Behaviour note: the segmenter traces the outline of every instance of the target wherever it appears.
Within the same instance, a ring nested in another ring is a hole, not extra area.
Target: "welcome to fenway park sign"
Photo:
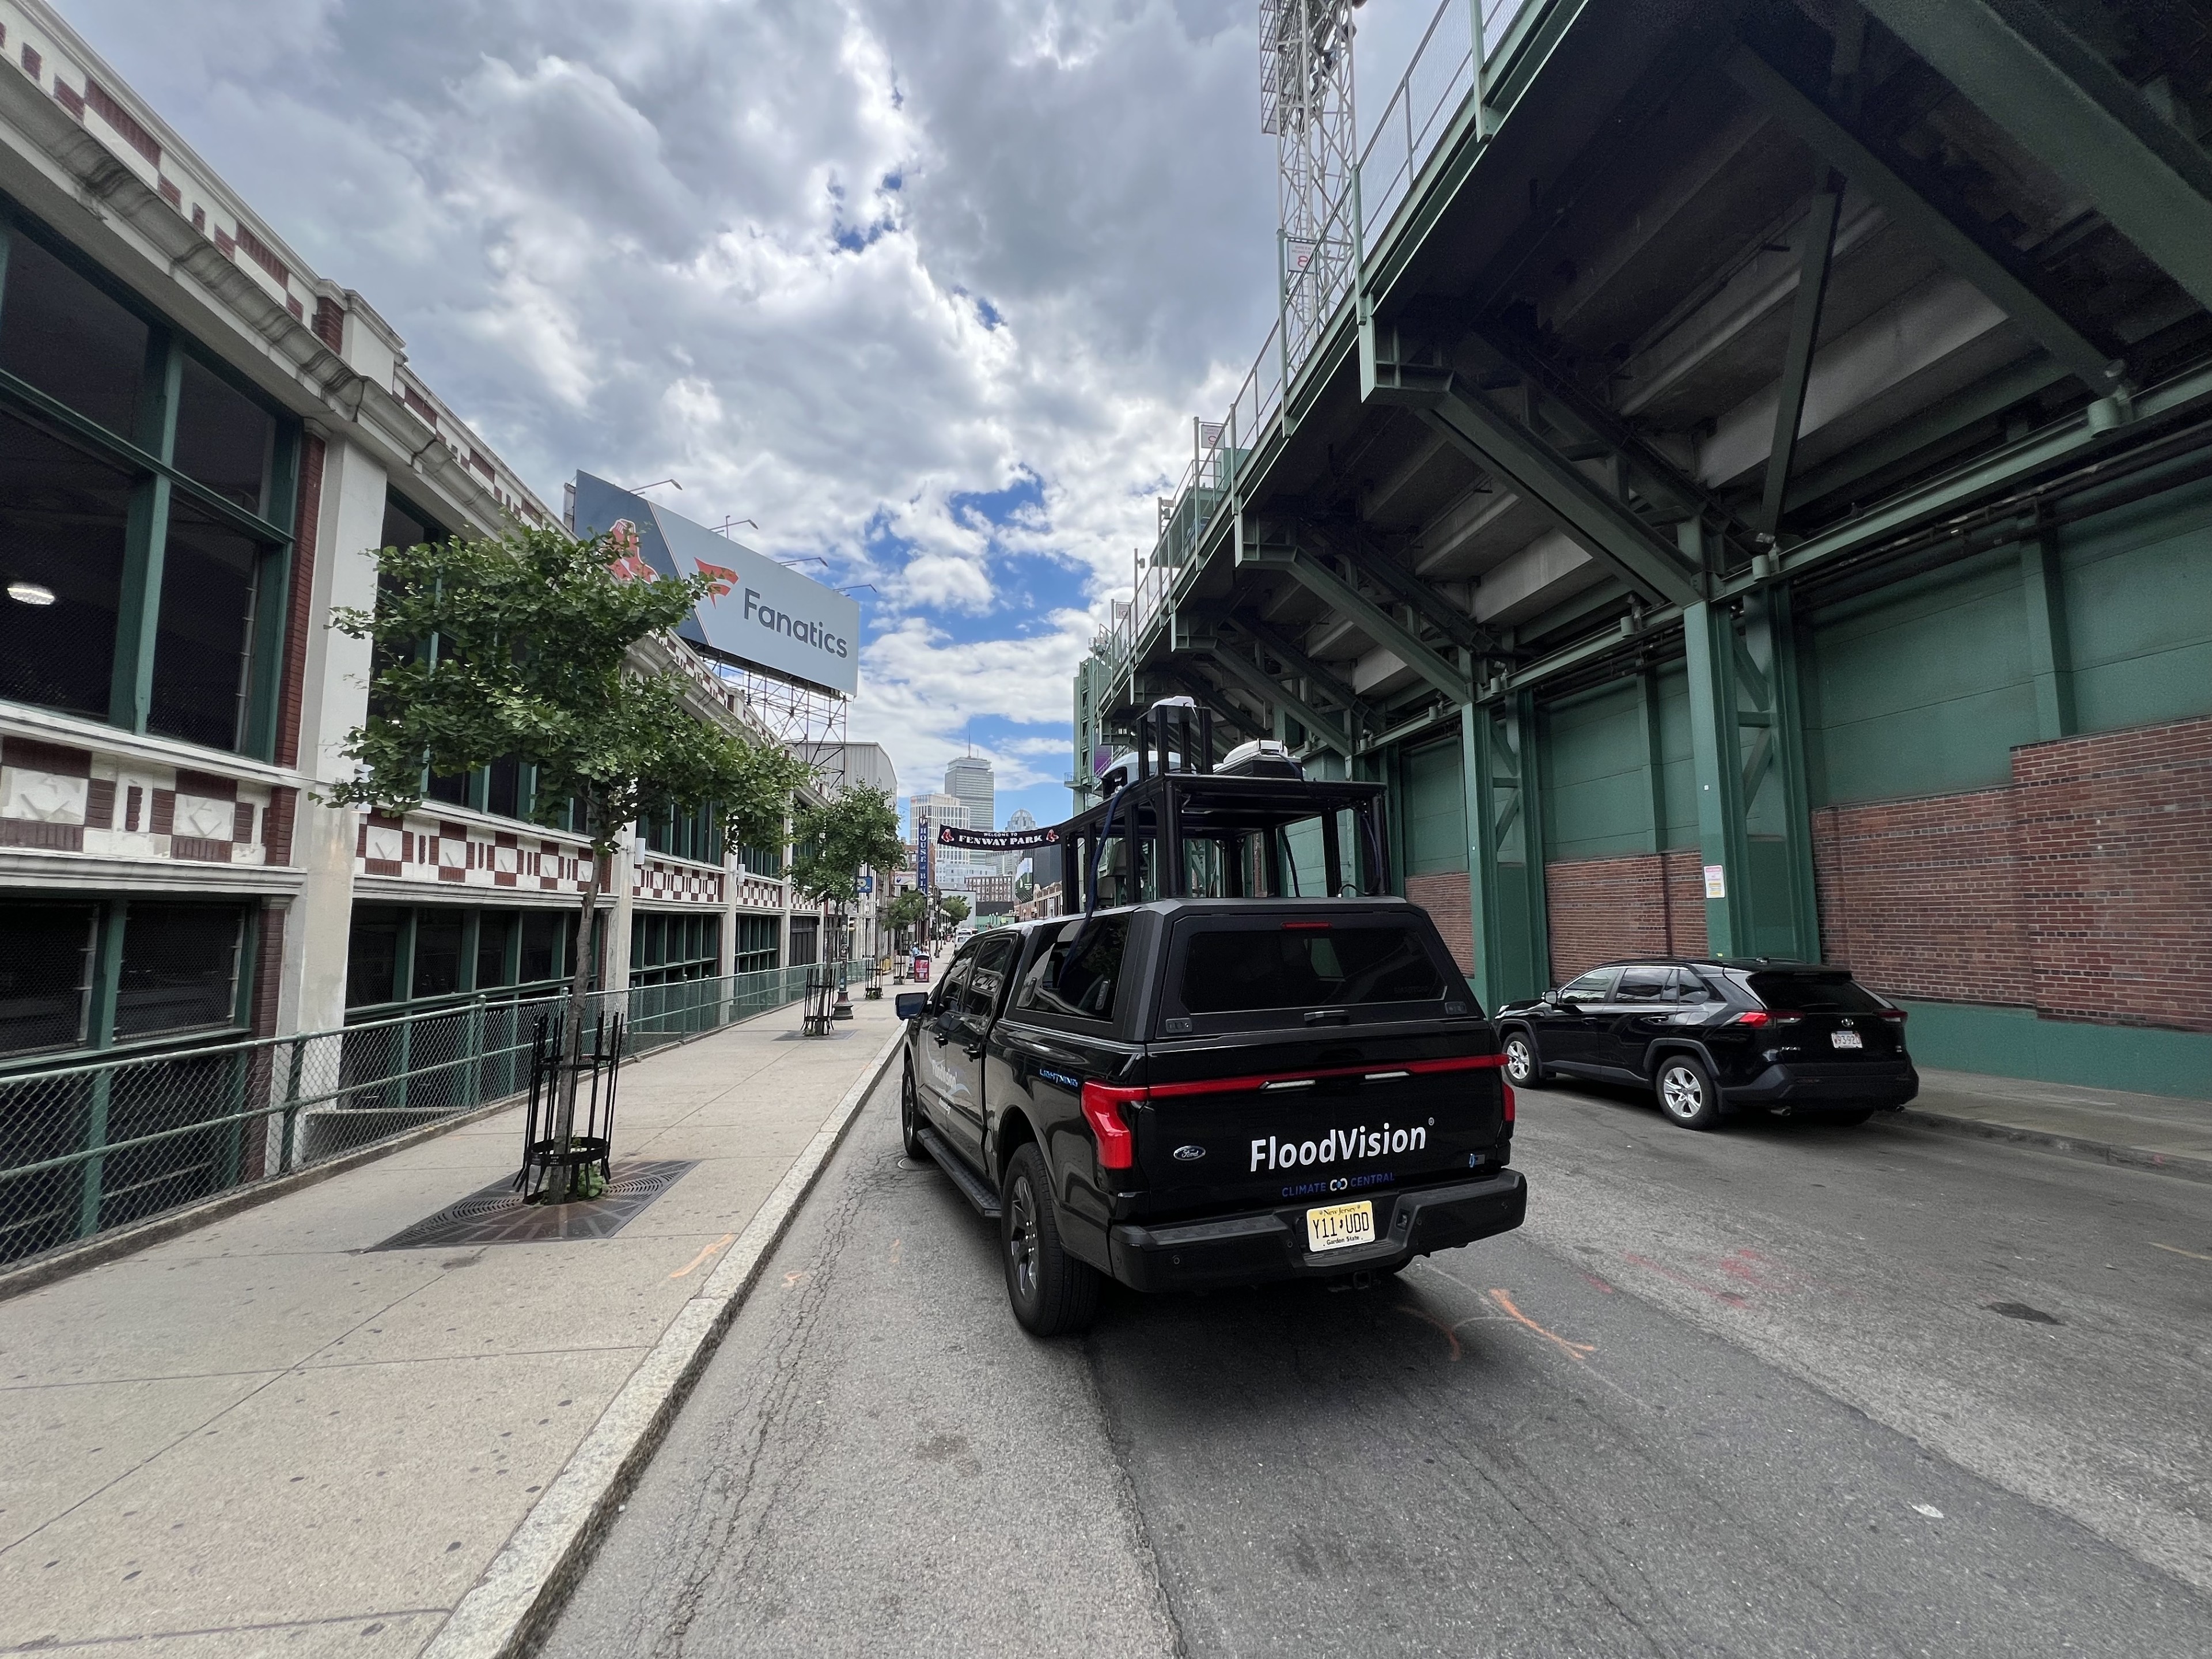
[[[1057,825],[1024,831],[989,831],[968,830],[948,825],[939,827],[935,839],[939,845],[984,850],[1004,851],[1057,846],[1060,841]]]

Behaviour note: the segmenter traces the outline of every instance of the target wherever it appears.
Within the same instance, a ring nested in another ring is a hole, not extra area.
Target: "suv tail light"
[[[1148,1091],[1143,1087],[1117,1087],[1086,1080],[1081,1092],[1081,1110],[1097,1138],[1097,1158],[1101,1169],[1120,1170],[1133,1168],[1133,1135],[1120,1113],[1122,1105],[1147,1099]]]
[[[1777,1014],[1764,1009],[1753,1009],[1740,1012],[1723,1023],[1754,1028],[1789,1024],[1797,1023],[1798,1016],[1791,1014]]]
[[[1881,1011],[1880,1017],[1886,1019],[1904,1023],[1908,1018],[1907,1012],[1902,1009],[1890,1008]]]

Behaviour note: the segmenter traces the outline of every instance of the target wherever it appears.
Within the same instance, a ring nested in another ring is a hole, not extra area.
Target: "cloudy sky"
[[[1154,525],[1153,499],[1188,453],[1192,415],[1218,418],[1273,320],[1273,141],[1258,132],[1257,0],[60,0],[80,32],[324,274],[359,290],[407,339],[412,364],[551,501],[579,466],[623,483],[677,477],[657,498],[702,522],[755,519],[763,551],[826,558],[836,586],[868,583],[855,736],[885,743],[908,788],[930,788],[969,741],[997,763],[1001,816],[1024,804],[1046,822],[1066,814],[1071,672]],[[1360,15],[1361,104],[1377,111],[1435,9],[1434,0],[1374,0]]]

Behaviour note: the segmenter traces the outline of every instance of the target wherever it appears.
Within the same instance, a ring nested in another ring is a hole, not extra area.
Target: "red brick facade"
[[[1407,899],[1428,911],[1462,972],[1472,973],[1474,969],[1469,878],[1465,870],[1407,877],[1404,884]]]
[[[2026,745],[2014,750],[2010,786],[1956,794],[1817,809],[1812,828],[1824,956],[1882,991],[1922,999],[2031,1007],[2050,1018],[2212,1031],[2212,718]],[[1561,980],[1604,959],[1643,954],[1701,954],[1706,947],[1698,854],[1680,851],[1550,865],[1547,872],[1553,969]]]
[[[1699,854],[1692,848],[1666,853],[1554,863],[1546,866],[1547,896],[1552,970],[1555,982],[1563,982],[1596,963],[1628,956],[1700,955],[1707,947]]]
[[[2023,1005],[2055,1018],[2212,1031],[2212,718],[2024,745],[2013,750],[2013,784],[1970,794],[1823,810],[1813,815],[1826,953],[1881,988],[1931,999]]]

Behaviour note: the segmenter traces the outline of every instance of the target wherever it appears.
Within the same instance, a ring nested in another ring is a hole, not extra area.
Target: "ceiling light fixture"
[[[34,607],[45,607],[55,604],[57,597],[52,589],[38,583],[27,580],[17,580],[9,582],[6,590],[9,598],[18,603]]]

